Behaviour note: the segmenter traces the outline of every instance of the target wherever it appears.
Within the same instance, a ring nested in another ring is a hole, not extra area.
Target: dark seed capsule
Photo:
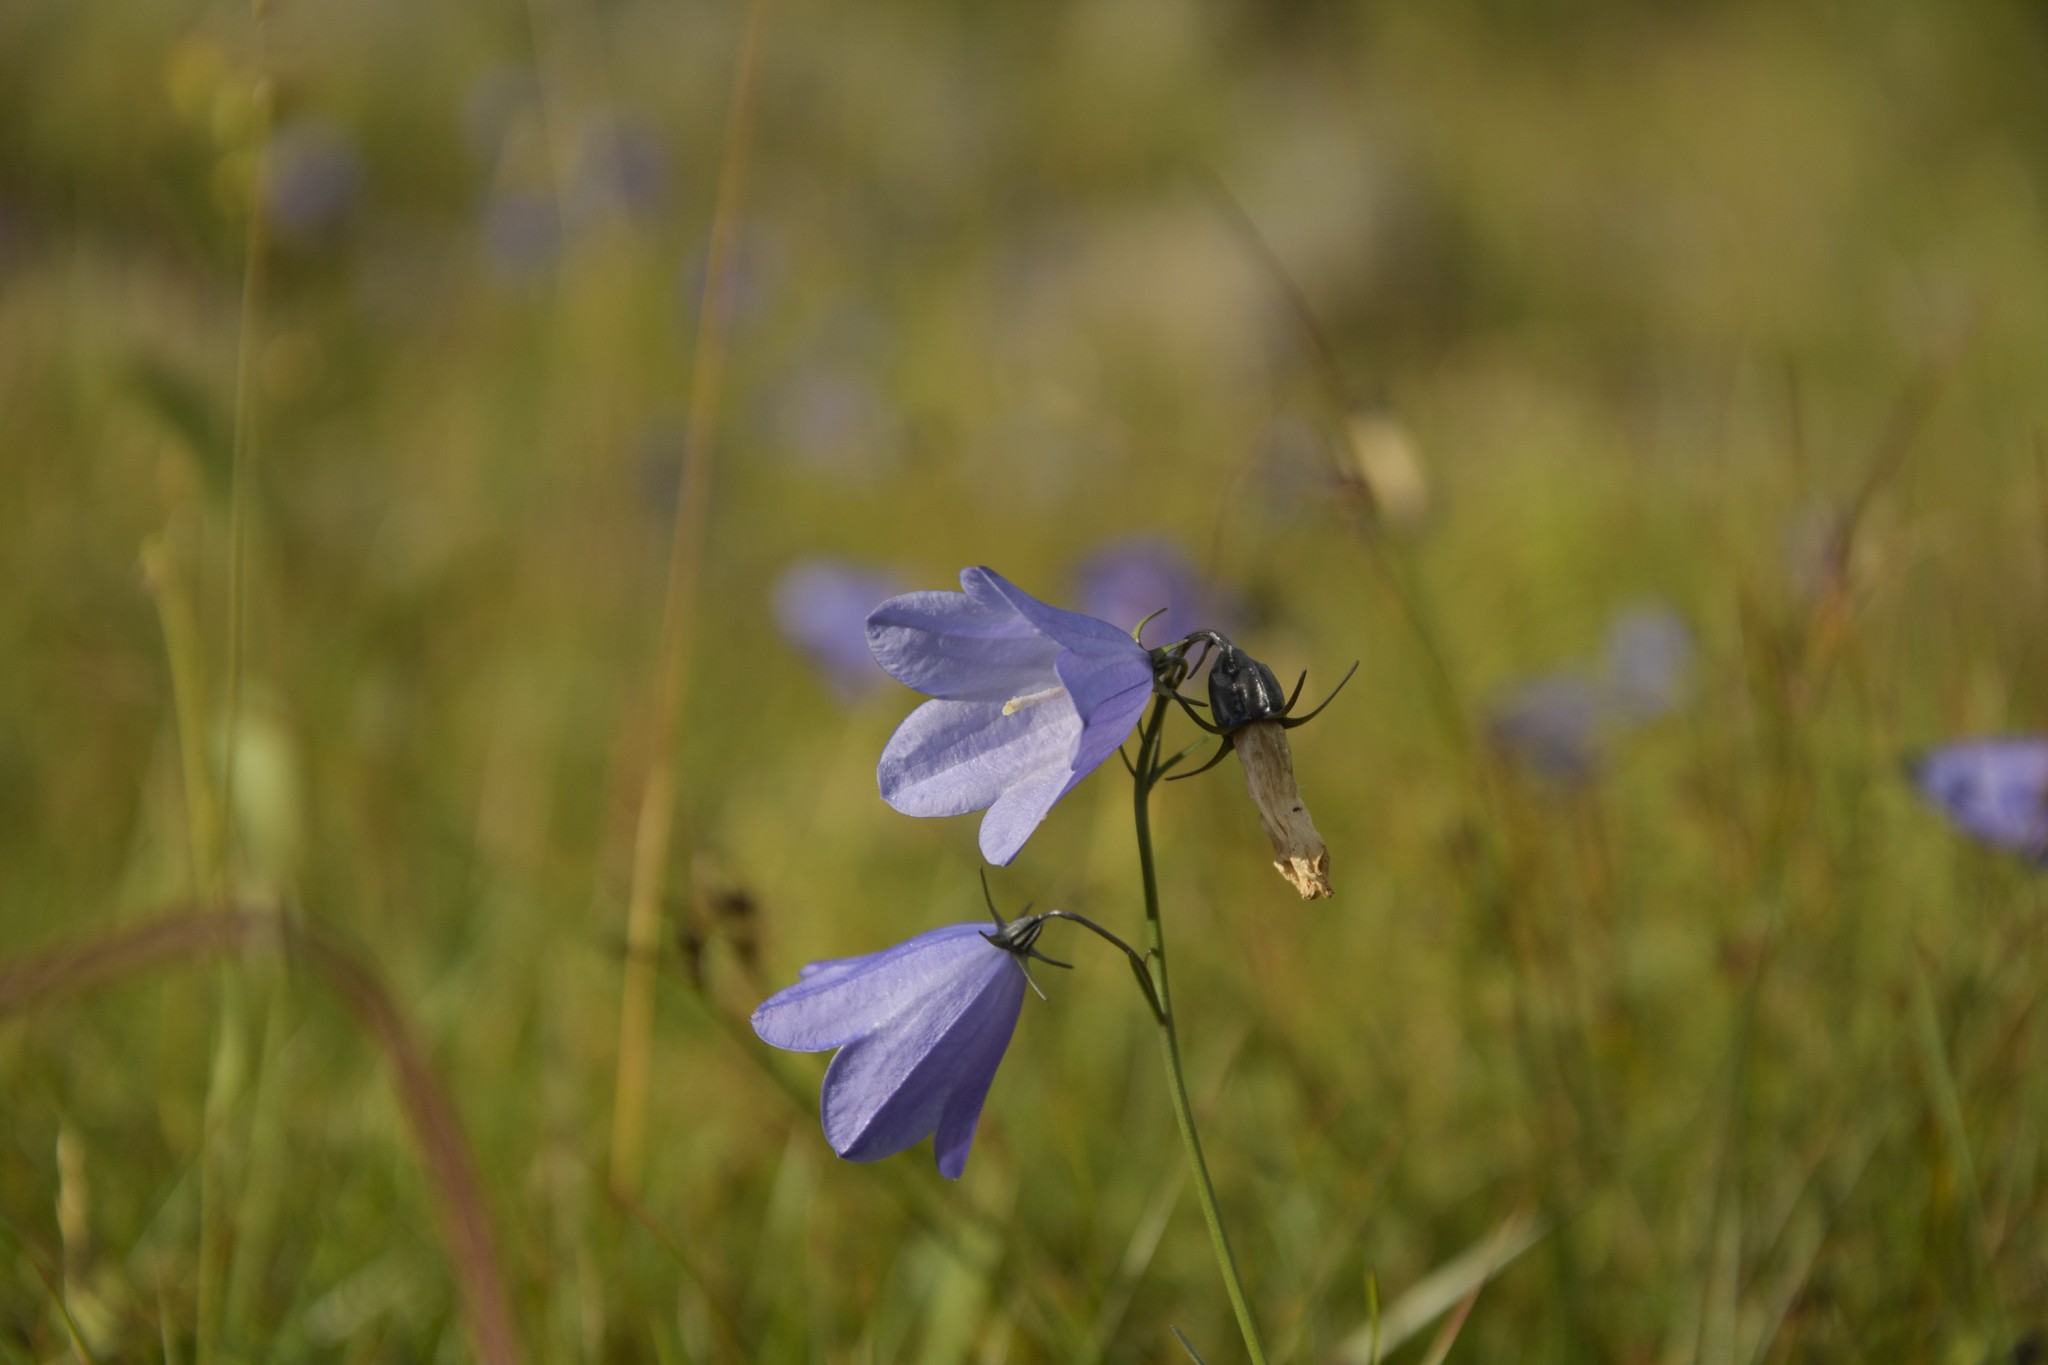
[[[1286,712],[1287,699],[1271,669],[1228,641],[1219,644],[1208,682],[1213,724],[1226,731],[1233,731],[1255,721],[1277,719]]]

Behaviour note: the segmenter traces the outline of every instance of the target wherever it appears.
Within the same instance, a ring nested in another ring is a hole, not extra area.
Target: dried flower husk
[[[1298,788],[1284,727],[1275,720],[1249,723],[1234,732],[1233,741],[1248,782],[1249,790],[1274,853],[1275,867],[1305,900],[1332,896],[1327,848],[1316,829]]]

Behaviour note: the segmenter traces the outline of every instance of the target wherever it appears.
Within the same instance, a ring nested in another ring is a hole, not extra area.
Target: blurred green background
[[[2048,350],[2048,24],[2037,5],[1374,4],[1089,0],[1011,6],[766,0],[734,260],[654,1019],[645,1171],[620,1198],[607,1191],[627,901],[706,256],[742,11],[688,0],[275,4],[262,33],[243,6],[11,0],[0,20],[0,946],[18,955],[145,923],[209,895],[208,804],[231,802],[234,889],[352,943],[404,1005],[474,1148],[521,1345],[532,1360],[1112,1361],[1238,1358],[1137,993],[1093,943],[1027,1007],[962,1182],[940,1182],[925,1147],[870,1168],[834,1159],[814,1113],[821,1059],[766,1055],[743,1019],[799,966],[981,914],[973,820],[910,821],[876,798],[872,765],[911,693],[838,694],[776,628],[774,584],[792,561],[836,555],[932,588],[983,562],[1056,603],[1103,543],[1162,535],[1247,604],[1241,642],[1315,692],[1360,658],[1352,687],[1294,746],[1339,894],[1304,907],[1274,875],[1233,762],[1155,804],[1184,1042],[1215,1172],[1269,1340],[1285,1360],[1344,1359],[1376,1293],[1407,1361],[1429,1352],[1431,1282],[1457,1307],[1521,1231],[1545,1233],[1480,1289],[1450,1350],[1463,1360],[2030,1360],[2048,1320],[2043,892],[2020,864],[1967,845],[1911,796],[1899,759],[1945,737],[2041,725],[2048,524],[2040,366]],[[151,971],[0,1023],[0,1353],[26,1360],[470,1359],[430,1188],[379,1054],[313,976],[255,952]],[[1517,686],[1596,657],[1616,611],[1663,601],[1697,640],[1679,707],[1550,772],[1513,743]],[[1111,765],[1067,800],[993,885],[1003,907],[1060,905],[1138,931],[1126,781]],[[240,656],[229,648],[233,524],[246,526]],[[263,215],[259,305],[243,316],[251,203]],[[1288,298],[1321,320],[1327,364]]]

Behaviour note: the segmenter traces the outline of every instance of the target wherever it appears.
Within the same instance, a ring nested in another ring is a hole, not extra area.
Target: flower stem
[[[1222,1219],[1218,1202],[1199,1139],[1178,1048],[1176,1018],[1171,1001],[1155,861],[1149,824],[1149,794],[1165,770],[1160,761],[1161,736],[1169,699],[1158,698],[1144,726],[1134,785],[1135,828],[1144,892],[1153,1001],[1175,1117],[1188,1157],[1200,1205],[1238,1325],[1253,1365],[1265,1365],[1266,1357]]]

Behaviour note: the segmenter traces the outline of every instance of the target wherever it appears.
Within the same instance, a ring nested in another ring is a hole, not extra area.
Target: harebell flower
[[[1144,621],[1129,629],[1045,604],[986,567],[961,572],[961,592],[915,592],[886,600],[867,617],[867,644],[883,670],[930,699],[910,714],[887,743],[877,769],[881,796],[898,811],[941,817],[983,810],[980,850],[991,863],[1008,864],[1058,801],[1115,753],[1133,777],[1133,807],[1146,927],[1143,952],[1088,919],[1062,911],[932,929],[876,954],[812,963],[752,1015],[757,1033],[774,1046],[803,1051],[839,1050],[823,1080],[823,1126],[840,1156],[868,1161],[902,1151],[932,1133],[941,1174],[961,1175],[989,1088],[1019,1019],[1031,957],[1046,921],[1075,921],[1123,950],[1157,1026],[1173,1109],[1229,1299],[1253,1365],[1266,1359],[1196,1130],[1179,1054],[1150,821],[1150,795],[1204,740],[1169,753],[1164,724],[1175,705],[1220,744],[1208,767],[1237,752],[1281,872],[1305,899],[1330,895],[1328,854],[1300,796],[1285,735],[1323,709],[1294,714],[1303,684],[1284,694],[1272,670],[1213,629],[1199,629],[1155,649],[1139,644]],[[1180,691],[1206,662],[1210,664],[1205,701]],[[1124,752],[1135,725],[1137,754]]]
[[[891,598],[868,616],[868,641],[876,661],[900,682],[932,698],[907,717],[886,745],[877,773],[881,795],[895,809],[915,816],[949,816],[987,809],[979,834],[982,856],[996,865],[1009,864],[1055,803],[1118,750],[1154,693],[1153,656],[1125,631],[1097,619],[1048,606],[988,568],[968,568],[960,574],[962,593],[927,591]]]

